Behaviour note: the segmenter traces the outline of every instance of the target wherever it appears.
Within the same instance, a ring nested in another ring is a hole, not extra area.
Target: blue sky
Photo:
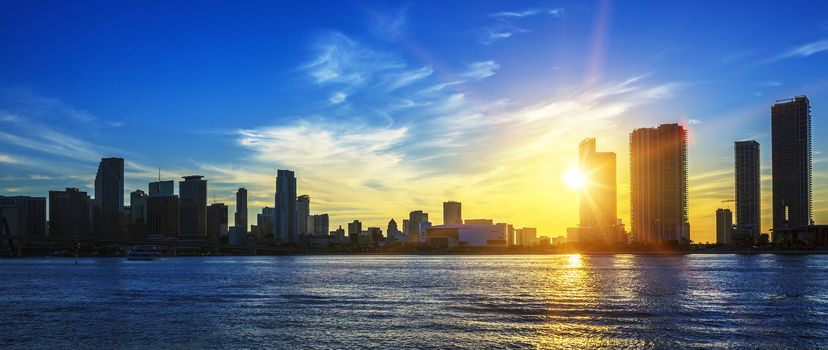
[[[244,186],[251,190],[251,217],[262,205],[272,205],[276,169],[296,169],[301,193],[311,194],[312,212],[330,212],[333,227],[356,218],[383,229],[390,217],[399,220],[411,210],[424,209],[439,224],[442,200],[461,200],[466,218],[483,217],[538,228],[541,234],[562,234],[577,222],[577,193],[564,187],[559,175],[575,163],[578,140],[597,136],[599,150],[619,153],[619,217],[629,222],[627,135],[633,128],[682,121],[691,128],[690,168],[692,240],[713,240],[713,213],[721,200],[732,198],[732,141],[753,138],[762,143],[764,214],[770,214],[769,109],[775,100],[805,94],[812,100],[814,136],[814,202],[816,221],[828,222],[826,146],[828,86],[828,4],[822,2],[589,2],[521,1],[499,2],[244,2],[100,2],[0,1],[0,193],[45,196],[48,190],[72,186],[89,191],[100,156],[121,156],[127,159],[127,190],[144,189],[160,167],[164,178],[200,173],[208,179],[210,196],[231,205],[235,187]]]

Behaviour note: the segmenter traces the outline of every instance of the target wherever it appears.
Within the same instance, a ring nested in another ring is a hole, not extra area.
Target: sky
[[[124,1],[0,1],[0,195],[47,196],[48,191],[77,186],[94,196],[94,177],[100,157],[125,157],[125,196],[159,178],[180,180],[182,175],[201,174],[208,180],[208,201],[228,203],[232,225],[236,188],[248,187],[250,223],[263,206],[273,206],[276,169],[295,170],[300,194],[311,195],[311,212],[331,214],[331,230],[355,219],[384,229],[392,217],[399,223],[412,210],[425,210],[434,224],[442,224],[442,201],[462,201],[464,218],[488,218],[522,227],[537,227],[539,235],[559,236],[578,223],[578,191],[568,186],[563,174],[577,166],[578,141],[595,136],[598,151],[618,153],[618,216],[629,226],[629,133],[635,128],[678,122],[689,128],[689,185],[691,240],[715,242],[715,208],[733,208],[733,196],[733,141],[754,139],[761,143],[763,233],[770,229],[770,106],[777,100],[806,94],[812,103],[814,210],[816,223],[828,223],[828,137],[828,30],[828,2],[598,1],[426,1],[398,2],[264,1],[226,2]]]

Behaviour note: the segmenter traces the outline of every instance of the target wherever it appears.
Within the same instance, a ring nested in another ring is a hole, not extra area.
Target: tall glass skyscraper
[[[274,231],[274,238],[277,243],[284,244],[292,244],[297,242],[296,236],[297,232],[296,216],[297,200],[297,190],[296,179],[293,171],[287,170],[277,170],[275,202],[275,217],[273,221]]]
[[[206,214],[207,206],[207,181],[200,175],[183,176],[184,180],[179,182],[180,204],[179,218],[180,222],[179,232],[180,238],[189,239],[206,240],[207,236],[207,232],[206,228],[207,222]]]
[[[775,237],[779,230],[791,229],[800,229],[811,224],[811,124],[811,120],[809,100],[806,96],[798,96],[791,99],[779,101],[771,107],[772,169],[772,186],[773,226]]]
[[[761,227],[761,219],[760,215],[761,207],[760,173],[760,150],[758,141],[751,140],[749,141],[737,141],[734,146],[735,154],[735,169],[736,231],[740,237],[754,240],[758,239]],[[741,237],[744,235],[748,237]]]
[[[235,224],[237,232],[247,233],[249,229],[248,222],[247,194],[247,190],[244,188],[239,188],[236,194],[236,203]]]
[[[95,180],[95,195],[93,217],[94,217],[93,228],[94,234],[99,236],[120,237],[124,233],[123,222],[124,200],[124,158],[101,158]]]
[[[596,152],[596,138],[586,138],[579,145],[579,170],[584,180],[584,184],[579,193],[579,217],[581,240],[601,240],[607,242],[616,242],[620,237],[615,236],[617,217],[616,154],[611,152]]]

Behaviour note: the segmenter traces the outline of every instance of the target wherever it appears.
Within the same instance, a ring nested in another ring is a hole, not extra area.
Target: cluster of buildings
[[[562,243],[564,238],[537,237],[536,228],[517,228],[507,223],[496,223],[490,219],[463,219],[461,202],[443,202],[443,225],[432,225],[426,212],[415,210],[400,225],[393,219],[389,222],[384,236],[380,227],[366,227],[358,220],[330,231],[328,214],[311,214],[309,195],[297,195],[297,183],[294,171],[278,169],[273,207],[264,207],[256,216],[256,224],[248,224],[247,190],[240,187],[236,193],[234,225],[228,226],[228,206],[223,203],[207,203],[207,179],[199,175],[184,176],[176,196],[173,180],[149,182],[147,192],[140,189],[130,193],[129,206],[124,203],[124,158],[102,158],[94,182],[95,198],[76,188],[48,192],[48,221],[45,197],[0,196],[0,233],[7,235],[39,235],[164,241],[181,240],[240,245],[254,244],[299,245],[323,248],[333,245],[371,246],[410,245],[451,249],[456,248],[527,246]],[[679,124],[662,124],[657,127],[636,129],[630,134],[631,220],[629,233],[617,213],[616,154],[611,152],[598,152],[595,138],[584,139],[579,146],[579,167],[585,182],[579,193],[579,225],[567,229],[566,243],[602,242],[611,244],[648,243],[689,243],[688,197],[687,130]],[[812,220],[811,121],[809,100],[804,95],[778,102],[771,107],[773,242],[828,242],[828,225],[815,225]],[[716,212],[717,242],[724,244],[754,244],[761,241],[761,200],[759,143],[753,140],[735,142],[735,200],[736,208],[735,225],[732,210],[723,208]]]

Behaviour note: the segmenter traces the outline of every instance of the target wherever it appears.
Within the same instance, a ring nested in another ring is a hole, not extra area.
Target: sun
[[[584,178],[577,167],[571,167],[565,171],[563,175],[563,179],[567,187],[574,190],[580,190],[584,185]]]

